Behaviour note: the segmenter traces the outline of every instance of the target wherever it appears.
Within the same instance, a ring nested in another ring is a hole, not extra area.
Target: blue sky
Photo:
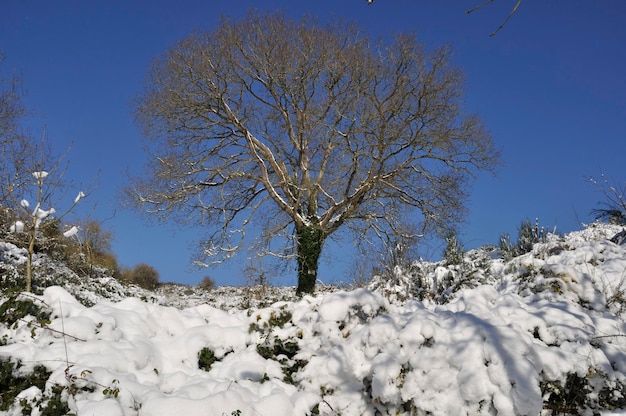
[[[26,92],[25,103],[34,113],[24,124],[34,137],[40,137],[45,126],[55,152],[63,153],[71,143],[69,174],[76,184],[89,184],[99,173],[98,186],[84,205],[97,203],[93,216],[115,233],[114,250],[123,266],[144,262],[155,266],[161,274],[161,280],[195,284],[208,274],[219,284],[242,284],[238,271],[246,262],[245,253],[231,264],[216,269],[196,270],[189,266],[194,242],[202,237],[202,229],[180,229],[170,223],[151,227],[135,213],[119,209],[116,198],[127,180],[126,171],[141,173],[145,161],[140,134],[131,114],[131,100],[140,93],[150,61],[194,30],[213,29],[221,16],[243,17],[251,7],[263,10],[280,10],[296,18],[308,13],[323,20],[340,16],[349,18],[375,37],[410,31],[430,47],[452,44],[455,62],[466,74],[465,109],[481,115],[502,152],[503,164],[496,177],[480,175],[471,193],[470,212],[459,236],[467,248],[496,243],[504,231],[514,235],[522,219],[538,219],[542,225],[563,232],[579,229],[602,196],[585,178],[604,175],[623,183],[626,177],[626,1],[559,0],[523,2],[508,24],[494,38],[488,35],[499,26],[518,0],[498,0],[467,16],[464,12],[484,0],[379,0],[368,6],[365,0],[163,1],[3,0],[0,4],[0,48],[7,58],[0,68],[3,74],[22,74]],[[345,254],[349,241],[343,247],[331,247],[321,265],[321,280],[328,282],[341,280],[352,265]],[[295,271],[275,282],[295,284]],[[425,254],[440,254],[441,246]]]

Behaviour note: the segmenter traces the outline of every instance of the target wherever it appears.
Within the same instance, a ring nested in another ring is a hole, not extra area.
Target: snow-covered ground
[[[46,288],[41,295],[3,296],[0,329],[0,359],[2,363],[0,406],[7,415],[33,414],[120,415],[346,415],[475,415],[626,414],[626,246],[609,241],[621,228],[596,224],[563,237],[550,236],[530,252],[504,262],[494,251],[468,252],[462,265],[439,263],[416,266],[412,273],[397,268],[392,276],[375,280],[368,289],[333,290],[296,300],[291,288],[219,288],[210,291],[167,285],[155,292],[123,287],[110,279],[102,278]],[[24,253],[10,244],[0,243],[1,264],[19,264]],[[415,288],[415,270],[422,270],[420,292]]]

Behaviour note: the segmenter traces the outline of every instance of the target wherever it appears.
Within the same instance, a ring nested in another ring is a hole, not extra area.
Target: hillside
[[[42,255],[35,260],[41,278],[39,295],[3,293],[0,310],[0,414],[13,415],[234,415],[545,415],[560,414],[603,415],[626,414],[626,245],[610,241],[622,228],[604,224],[593,224],[583,230],[563,236],[548,235],[528,251],[511,258],[496,248],[472,249],[454,262],[418,263],[394,269],[372,280],[369,287],[350,290],[327,288],[322,293],[296,300],[293,288],[217,288],[211,291],[166,284],[154,292],[121,285],[112,277],[82,278]],[[16,278],[25,253],[10,244],[0,242],[0,270],[4,280]]]

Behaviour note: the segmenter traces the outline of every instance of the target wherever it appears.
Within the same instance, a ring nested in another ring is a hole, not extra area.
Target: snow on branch
[[[72,226],[72,227],[63,233],[63,236],[67,238],[69,238],[75,236],[79,231],[79,227],[75,226]]]
[[[44,171],[36,171],[38,172],[33,172],[32,175],[35,178],[39,180],[42,180],[46,178],[49,174],[48,172]]]
[[[74,204],[77,204],[80,200],[86,196],[82,191],[79,191],[79,192],[75,199],[74,200]]]

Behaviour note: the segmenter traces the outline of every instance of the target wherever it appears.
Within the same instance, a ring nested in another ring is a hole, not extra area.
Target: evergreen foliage
[[[546,230],[538,225],[540,220],[536,219],[534,225],[528,219],[522,220],[522,222],[518,230],[518,238],[516,243],[511,243],[510,237],[507,233],[500,236],[499,244],[502,255],[505,259],[509,259],[531,252],[535,244],[545,241],[547,234]]]

